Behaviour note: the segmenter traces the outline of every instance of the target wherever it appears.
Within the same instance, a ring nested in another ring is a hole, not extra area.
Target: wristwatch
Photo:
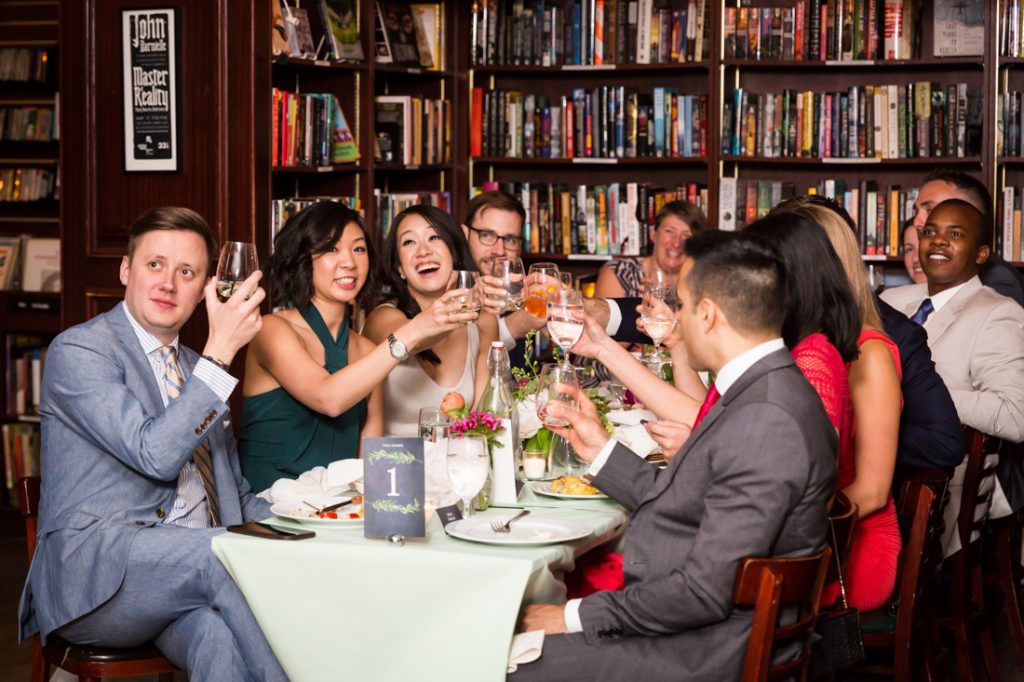
[[[405,361],[409,356],[408,350],[405,344],[399,340],[392,334],[388,334],[387,339],[391,355],[400,362]]]

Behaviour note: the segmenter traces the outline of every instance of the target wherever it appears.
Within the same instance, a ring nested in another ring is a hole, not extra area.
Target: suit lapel
[[[925,326],[930,346],[937,342],[956,319],[959,313],[970,299],[981,289],[980,279],[972,279],[966,283],[960,291],[937,312],[932,315],[926,322]]]
[[[794,364],[792,357],[787,349],[780,349],[759,360],[744,373],[712,407],[675,456],[669,466],[651,489],[641,504],[655,499],[670,485],[673,478],[687,456],[699,446],[703,437],[725,416],[731,404],[750,386],[772,370]]]
[[[147,406],[152,414],[161,414],[165,408],[158,384],[151,365],[139,341],[134,329],[125,314],[122,303],[106,314],[107,321],[116,338],[123,348],[134,369],[139,373],[146,388]]]

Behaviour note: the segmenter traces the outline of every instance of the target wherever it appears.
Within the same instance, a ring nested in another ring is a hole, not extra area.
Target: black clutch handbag
[[[857,663],[865,657],[859,618],[859,610],[848,607],[841,562],[837,552],[833,552],[833,557],[837,565],[842,608],[819,614],[815,629],[817,638],[812,647],[809,665],[809,678],[813,679],[826,676]],[[835,544],[835,532],[830,518],[830,530]]]

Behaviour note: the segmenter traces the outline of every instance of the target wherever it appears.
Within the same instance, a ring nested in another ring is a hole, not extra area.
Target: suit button
[[[196,428],[195,431],[194,431],[196,435],[201,435],[204,427],[198,427],[200,428]]]
[[[213,419],[217,416],[217,412],[215,410],[211,410],[207,417],[208,421]]]
[[[159,508],[156,510],[156,514],[158,518],[162,519],[166,517],[166,512],[163,508]]]
[[[137,521],[136,520],[135,525],[139,526],[143,526],[146,525],[144,521]]]

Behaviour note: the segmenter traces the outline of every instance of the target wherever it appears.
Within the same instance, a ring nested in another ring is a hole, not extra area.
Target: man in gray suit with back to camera
[[[564,605],[531,605],[524,608],[522,629],[547,631],[541,659],[521,667],[508,678],[515,682],[539,680],[734,680],[740,677],[753,611],[735,607],[730,599],[737,566],[742,557],[801,556],[820,552],[825,545],[828,500],[834,489],[837,437],[818,396],[795,365],[781,338],[783,291],[778,263],[759,247],[710,232],[691,237],[685,247],[689,256],[680,273],[678,321],[693,369],[715,371],[716,382],[699,414],[691,436],[662,472],[607,436],[588,398],[578,392],[579,410],[552,402],[548,413],[569,420],[570,428],[558,430],[590,464],[594,484],[633,512],[625,537],[623,591],[603,591]]]
[[[196,680],[287,680],[242,595],[211,550],[211,539],[228,525],[270,517],[268,504],[255,498],[240,473],[235,441],[228,421],[228,398],[238,382],[226,370],[237,352],[260,330],[260,272],[250,277],[229,301],[219,302],[209,267],[216,250],[214,235],[202,217],[186,208],[160,207],[145,212],[131,226],[128,249],[119,270],[126,297],[116,308],[61,333],[49,347],[40,408],[42,423],[42,485],[37,548],[20,604],[20,636],[56,634],[73,643],[125,648],[153,640],[163,653]],[[178,342],[178,333],[205,295],[210,333],[201,357]]]

